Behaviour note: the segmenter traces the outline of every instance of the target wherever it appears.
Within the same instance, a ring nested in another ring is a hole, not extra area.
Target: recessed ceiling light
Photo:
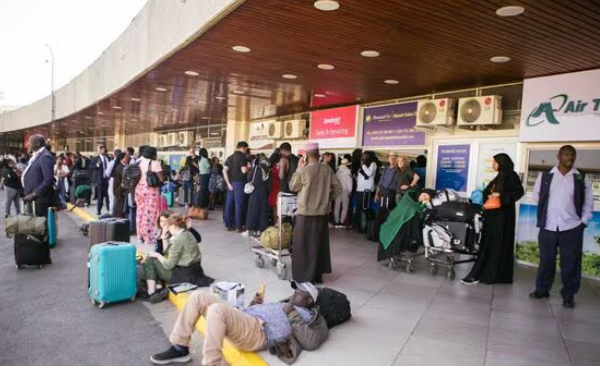
[[[113,106],[113,109],[117,109],[118,110],[123,109],[119,106]]]
[[[284,74],[281,76],[285,79],[297,79],[297,76],[293,74]]]
[[[523,7],[519,6],[506,6],[500,8],[496,10],[496,14],[499,16],[504,17],[509,17],[518,15],[522,14],[525,10]]]
[[[139,120],[137,119],[131,119],[132,122],[136,122]]]
[[[387,79],[389,80],[385,80],[384,83],[389,84],[399,84],[399,81],[397,80],[391,79]]]
[[[139,98],[133,97],[132,96],[131,101],[138,102],[142,100]]]
[[[210,135],[218,135],[221,133],[215,132],[211,132]]]
[[[328,97],[324,94],[316,93],[318,94],[314,94],[314,97],[321,98],[323,98]]]
[[[251,49],[245,46],[241,46],[237,45],[239,46],[233,46],[232,49],[237,52],[243,53],[247,53],[251,51]]]
[[[233,90],[232,93],[237,94],[244,94],[244,91],[242,90]]]
[[[185,71],[184,73],[189,76],[198,76],[199,74],[198,72],[192,71]]]
[[[511,58],[506,56],[496,56],[491,58],[490,57],[490,61],[496,63],[503,63],[507,62],[511,60]]]
[[[167,90],[167,88],[161,87],[156,87],[156,91],[162,92],[166,92]]]
[[[218,100],[225,100],[226,98],[222,96],[216,96],[215,98]]]
[[[105,114],[101,111],[100,111],[96,114],[101,115]]]
[[[332,70],[336,67],[330,64],[319,64],[316,66],[320,69],[325,70]]]
[[[325,11],[333,11],[339,9],[340,6],[338,1],[332,0],[318,0],[314,2],[314,7],[320,10]]]
[[[361,52],[361,54],[363,57],[367,57],[372,58],[380,56],[380,54],[378,51],[372,50],[365,50]]]
[[[85,119],[91,120],[93,118],[90,116],[85,116]]]

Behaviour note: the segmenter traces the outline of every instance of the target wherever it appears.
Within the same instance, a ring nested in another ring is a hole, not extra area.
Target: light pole
[[[49,44],[44,45],[47,47],[50,53],[51,59],[50,58],[51,66],[51,122],[54,122],[55,118],[56,104],[56,99],[54,85],[54,76],[55,72],[54,65],[54,56],[52,48]],[[48,60],[45,61],[48,62]]]

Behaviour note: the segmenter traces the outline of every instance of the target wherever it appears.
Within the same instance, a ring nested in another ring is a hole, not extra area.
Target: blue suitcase
[[[50,247],[50,248],[54,248],[56,246],[57,240],[57,225],[55,208],[51,207],[49,208],[48,209],[47,215],[48,237],[48,243]]]
[[[128,300],[134,301],[137,289],[137,277],[136,248],[134,244],[119,242],[106,242],[94,245],[91,249],[89,263],[89,277],[90,283],[89,294],[93,304],[99,303],[99,307],[102,308],[108,303],[123,301]]]

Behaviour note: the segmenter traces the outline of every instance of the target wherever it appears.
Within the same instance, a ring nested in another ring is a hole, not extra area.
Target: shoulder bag
[[[493,186],[491,190],[491,193],[483,205],[484,210],[490,210],[497,209],[501,208],[501,204],[500,197],[496,196],[493,195],[495,186]]]

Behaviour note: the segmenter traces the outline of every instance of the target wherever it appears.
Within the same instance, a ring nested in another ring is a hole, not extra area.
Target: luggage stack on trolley
[[[260,245],[251,246],[251,250],[255,255],[255,265],[259,268],[264,268],[266,261],[264,260],[268,259],[272,266],[276,267],[278,279],[285,280],[287,276],[287,267],[282,258],[291,256],[291,241],[293,237],[293,220],[297,206],[297,197],[295,194],[283,193],[278,193],[278,215],[277,226],[268,228],[261,236],[260,240],[256,239]]]
[[[459,200],[446,202],[434,207],[427,214],[423,231],[423,240],[425,248],[425,258],[429,263],[429,273],[433,276],[437,275],[439,267],[446,268],[446,277],[452,281],[455,277],[454,265],[465,263],[475,262],[481,240],[482,218],[482,206]]]

